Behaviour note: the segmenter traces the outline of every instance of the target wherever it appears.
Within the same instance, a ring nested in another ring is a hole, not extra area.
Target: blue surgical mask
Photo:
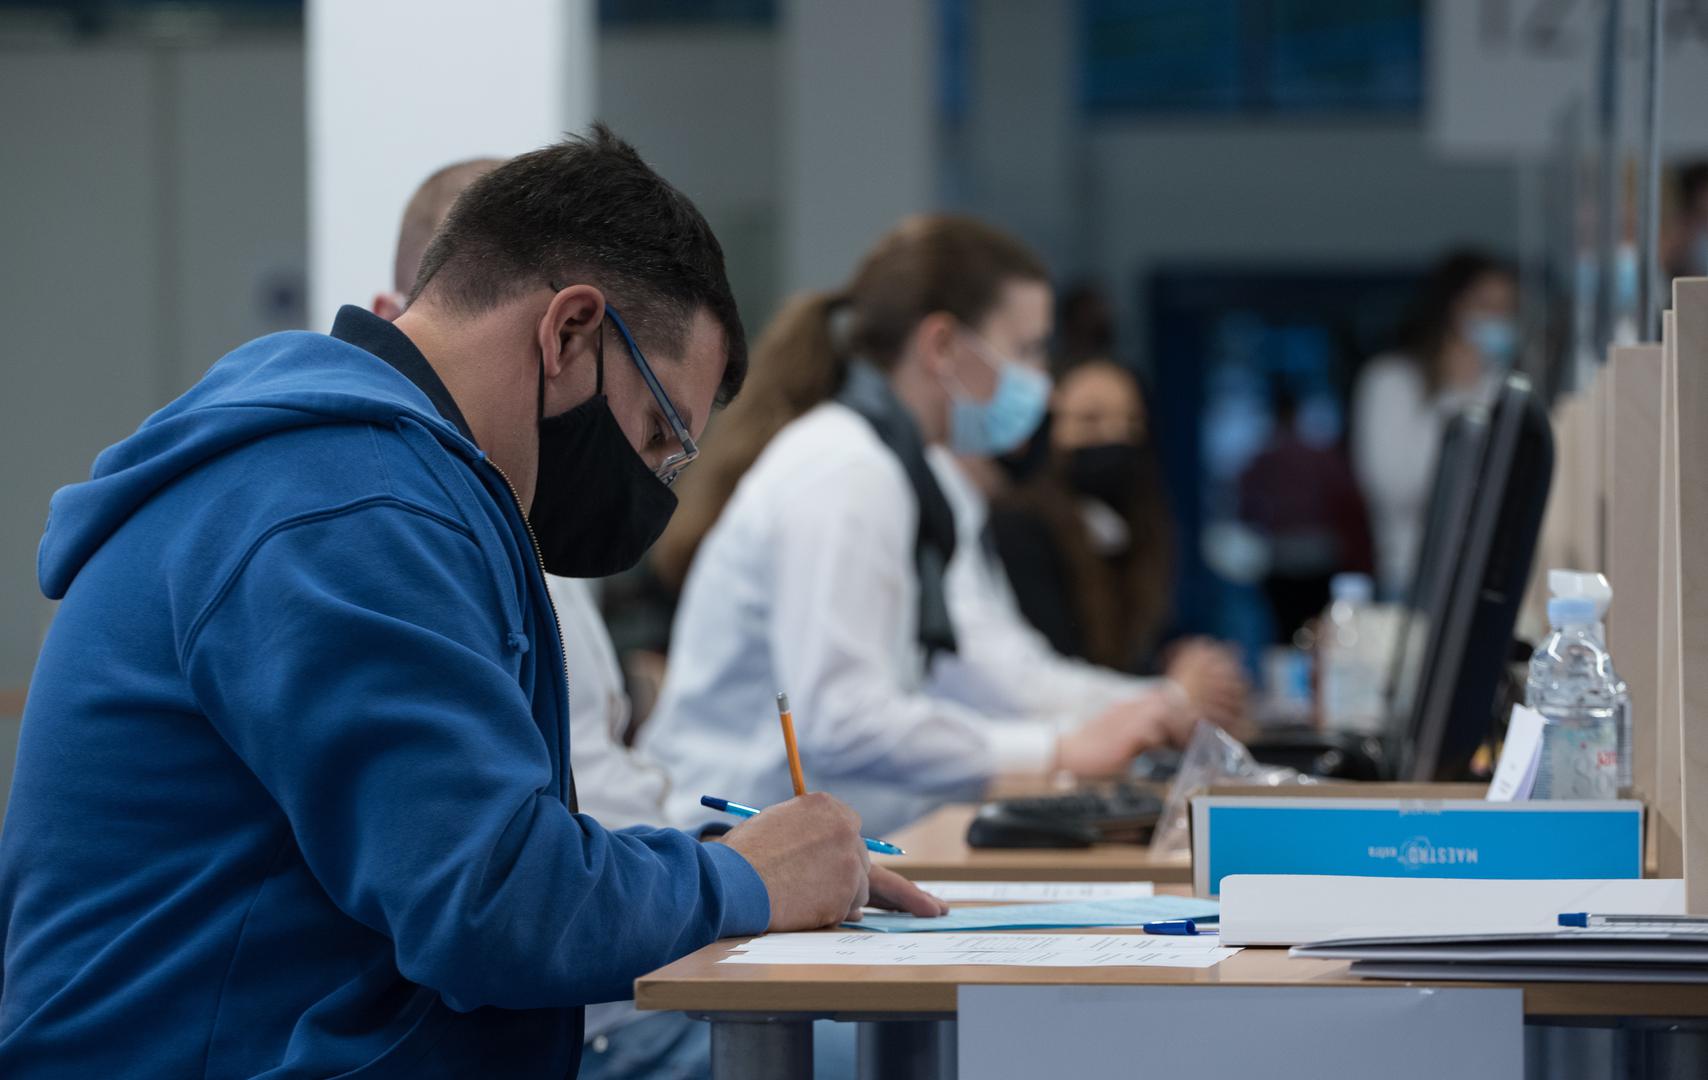
[[[1048,376],[1042,372],[1001,356],[975,336],[968,336],[979,356],[997,371],[997,387],[988,401],[973,400],[959,385],[951,386],[950,448],[958,453],[977,456],[997,456],[1015,449],[1036,431],[1046,413],[1052,384]]]
[[[1516,355],[1518,343],[1517,331],[1512,319],[1498,316],[1478,315],[1467,318],[1464,327],[1464,334],[1481,356],[1486,370],[1504,371],[1511,367]]]

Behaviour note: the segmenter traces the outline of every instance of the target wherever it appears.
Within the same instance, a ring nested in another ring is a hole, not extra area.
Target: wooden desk
[[[887,837],[905,850],[908,855],[882,859],[882,864],[914,880],[1038,880],[1190,882],[1191,869],[1188,855],[1162,861],[1152,859],[1147,847],[1136,845],[1101,845],[1088,849],[971,849],[965,842],[966,829],[977,809],[972,805],[945,806],[918,822]]]
[[[679,1011],[712,1023],[713,1080],[776,1080],[810,1073],[813,1020],[858,1021],[861,1076],[895,1078],[954,1076],[954,1019],[961,985],[1138,985],[1182,987],[1185,992],[1207,992],[1218,986],[1283,988],[1358,987],[1377,992],[1394,987],[1519,987],[1527,1024],[1624,1024],[1662,1018],[1698,1029],[1708,1020],[1708,985],[1394,982],[1354,978],[1347,962],[1288,959],[1285,949],[1249,948],[1213,968],[1037,968],[978,966],[902,967],[827,965],[723,965],[718,962],[740,944],[740,940],[716,943],[637,981],[636,1002],[639,1009]],[[1137,929],[1076,930],[1067,933],[1138,933]]]
[[[1250,948],[1212,968],[1028,968],[995,966],[871,967],[840,965],[719,965],[719,961],[747,938],[716,943],[637,981],[639,1009],[694,1012],[798,1013],[824,1017],[901,1014],[952,1018],[961,985],[1134,985],[1271,987],[1508,986],[1512,983],[1408,982],[1363,979],[1351,975],[1346,961],[1289,959],[1283,948]],[[1537,983],[1522,983],[1526,1017],[1608,1017],[1641,1016],[1708,1019],[1708,984]],[[1126,928],[1076,928],[1062,933],[1126,934],[1140,931]]]

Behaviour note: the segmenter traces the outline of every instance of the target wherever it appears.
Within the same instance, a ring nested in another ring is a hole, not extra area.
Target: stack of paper
[[[954,965],[991,965],[1037,967],[1211,967],[1241,950],[1219,946],[1216,936],[1174,937],[1142,935],[1028,934],[941,934],[894,936],[813,932],[774,934],[750,940],[720,962],[729,964],[921,966]]]
[[[1636,912],[1666,915],[1683,914],[1685,900],[1682,880],[1540,880],[1416,879],[1288,875],[1231,875],[1222,882],[1220,931],[1229,945],[1296,945],[1333,939],[1405,936],[1552,932],[1558,925],[1558,914],[1570,912]]]
[[[1638,913],[1664,917],[1682,915],[1685,901],[1683,882],[1676,880],[1513,880],[1353,878],[1250,875],[1227,877],[1222,891],[1222,939],[1229,945],[1294,945],[1291,955],[1302,958],[1352,960],[1352,974],[1374,978],[1495,981],[1587,981],[1708,982],[1708,928],[1649,924],[1627,928],[1561,929],[1562,913]]]
[[[861,921],[845,923],[846,928],[882,933],[944,932],[978,930],[1012,930],[1112,926],[1139,926],[1148,922],[1178,919],[1212,919],[1220,908],[1216,902],[1176,896],[1153,896],[1149,897],[1071,902],[1054,902],[958,908],[943,916],[928,919],[890,912],[863,911]]]
[[[1306,958],[1353,960],[1352,973],[1371,978],[1500,981],[1582,981],[1708,983],[1708,932],[1702,929],[1642,930],[1573,928],[1527,934],[1442,935],[1342,939],[1295,947],[1290,955]]]

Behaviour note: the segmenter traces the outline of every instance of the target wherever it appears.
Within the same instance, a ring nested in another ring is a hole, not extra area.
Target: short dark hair
[[[603,289],[643,345],[675,352],[685,347],[690,321],[704,307],[723,328],[727,361],[716,399],[725,405],[739,392],[748,368],[745,336],[725,271],[722,249],[705,219],[689,199],[650,168],[631,145],[600,123],[588,132],[512,159],[473,182],[459,197],[426,248],[409,302],[425,294],[454,311],[480,313],[530,288],[582,279]]]

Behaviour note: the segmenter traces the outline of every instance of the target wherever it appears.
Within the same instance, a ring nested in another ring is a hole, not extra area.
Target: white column
[[[324,330],[342,303],[362,303],[390,285],[398,224],[408,196],[429,173],[452,162],[478,156],[506,156],[536,148],[586,126],[594,114],[595,32],[593,0],[486,0],[478,4],[448,0],[308,0],[307,39],[311,326]]]
[[[1084,124],[1078,104],[1077,20],[1059,0],[982,0],[973,6],[976,29],[972,35],[974,81],[966,144],[970,175],[967,194],[970,209],[1009,229],[1043,255],[1054,272],[1069,278],[1086,270],[1090,261],[1092,195],[1084,148]]]
[[[781,94],[783,103],[783,284],[787,290],[832,287],[846,281],[856,261],[878,235],[906,214],[931,209],[936,195],[936,5],[915,0],[787,0],[782,6]]]

